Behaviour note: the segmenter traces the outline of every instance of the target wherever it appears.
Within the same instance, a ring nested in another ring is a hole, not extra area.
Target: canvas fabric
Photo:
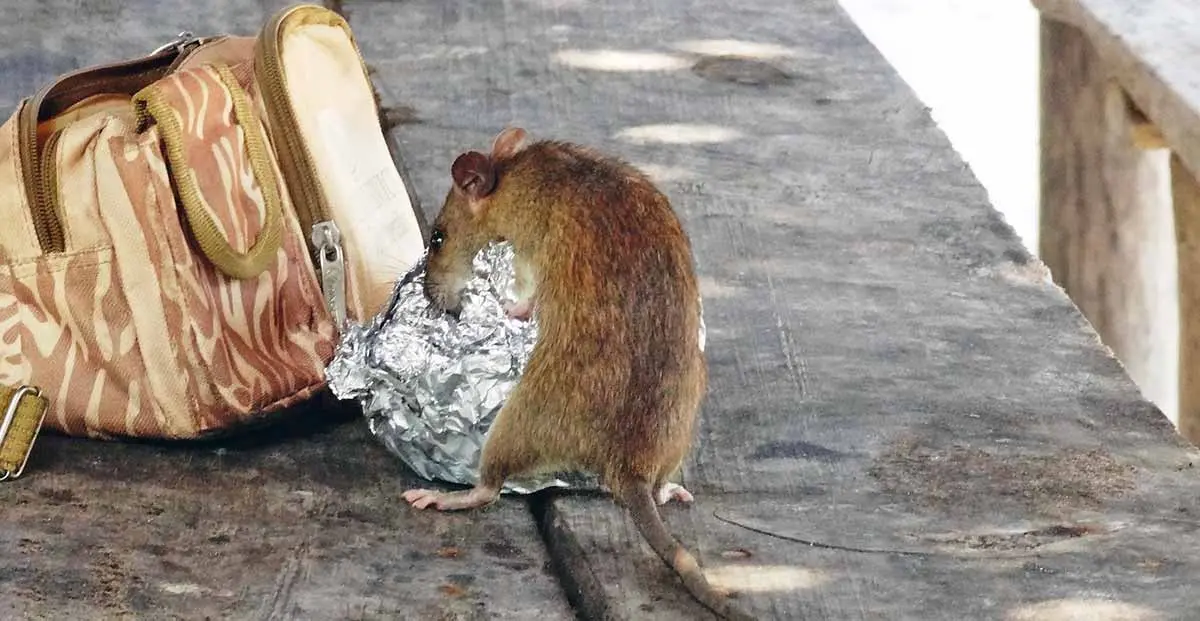
[[[330,147],[300,130],[289,135],[271,124],[261,65],[263,36],[217,37],[173,58],[170,52],[141,75],[112,77],[113,70],[64,80],[40,102],[31,96],[0,129],[0,386],[37,385],[46,404],[45,426],[70,435],[95,437],[196,438],[253,423],[313,395],[325,386],[324,368],[335,352],[339,329],[323,297],[321,271],[300,215],[299,198],[280,161],[284,141],[328,152]],[[347,230],[345,249],[349,265],[345,292],[351,319],[367,317],[381,302],[385,284],[412,256],[371,258],[368,241],[352,236],[359,220],[377,224],[344,199],[331,206],[337,221]],[[280,38],[306,25],[318,27],[319,52],[344,65],[340,79],[349,79],[363,92],[345,94],[359,106],[340,115],[352,119],[375,113],[370,85],[344,20],[316,6],[292,14]],[[39,104],[35,148],[30,148],[30,107]],[[378,119],[368,116],[367,135],[383,146]],[[395,201],[372,209],[403,212],[410,203]],[[348,184],[327,181],[331,197]],[[339,174],[322,166],[319,176]],[[389,217],[412,219],[410,212]]]

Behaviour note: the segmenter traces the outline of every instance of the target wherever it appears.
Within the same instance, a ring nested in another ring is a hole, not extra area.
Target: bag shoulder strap
[[[16,387],[0,386],[0,457],[0,481],[12,480],[21,476],[45,418],[48,402],[37,387],[24,385]]]

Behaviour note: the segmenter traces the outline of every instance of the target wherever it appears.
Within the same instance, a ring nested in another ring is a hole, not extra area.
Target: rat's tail
[[[754,617],[736,608],[728,598],[712,586],[704,576],[696,559],[670,534],[662,520],[653,498],[651,485],[644,480],[626,486],[623,500],[638,530],[656,552],[679,576],[687,589],[695,599],[720,617],[734,621],[754,621]]]

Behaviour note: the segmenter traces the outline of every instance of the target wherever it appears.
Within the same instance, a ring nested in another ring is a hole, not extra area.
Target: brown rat
[[[408,490],[403,497],[415,507],[453,510],[479,507],[495,501],[507,477],[566,469],[593,471],[629,512],[642,535],[702,604],[726,618],[749,619],[706,581],[696,560],[667,530],[655,506],[673,499],[690,503],[691,493],[667,480],[679,467],[691,444],[695,420],[706,388],[707,370],[700,342],[699,294],[689,239],[668,200],[640,171],[621,161],[569,143],[544,141],[528,144],[524,129],[508,128],[495,138],[490,155],[472,151],[459,156],[452,165],[453,185],[432,228],[425,292],[434,304],[455,313],[476,253],[491,241],[507,240],[513,246],[519,300],[507,308],[511,317],[538,316],[539,338],[521,379],[493,423],[482,450],[480,481],[471,491]]]

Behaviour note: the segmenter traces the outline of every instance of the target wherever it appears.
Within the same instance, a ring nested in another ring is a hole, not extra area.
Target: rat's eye
[[[443,244],[445,235],[441,230],[435,228],[431,233],[429,245],[431,250],[438,250]]]

